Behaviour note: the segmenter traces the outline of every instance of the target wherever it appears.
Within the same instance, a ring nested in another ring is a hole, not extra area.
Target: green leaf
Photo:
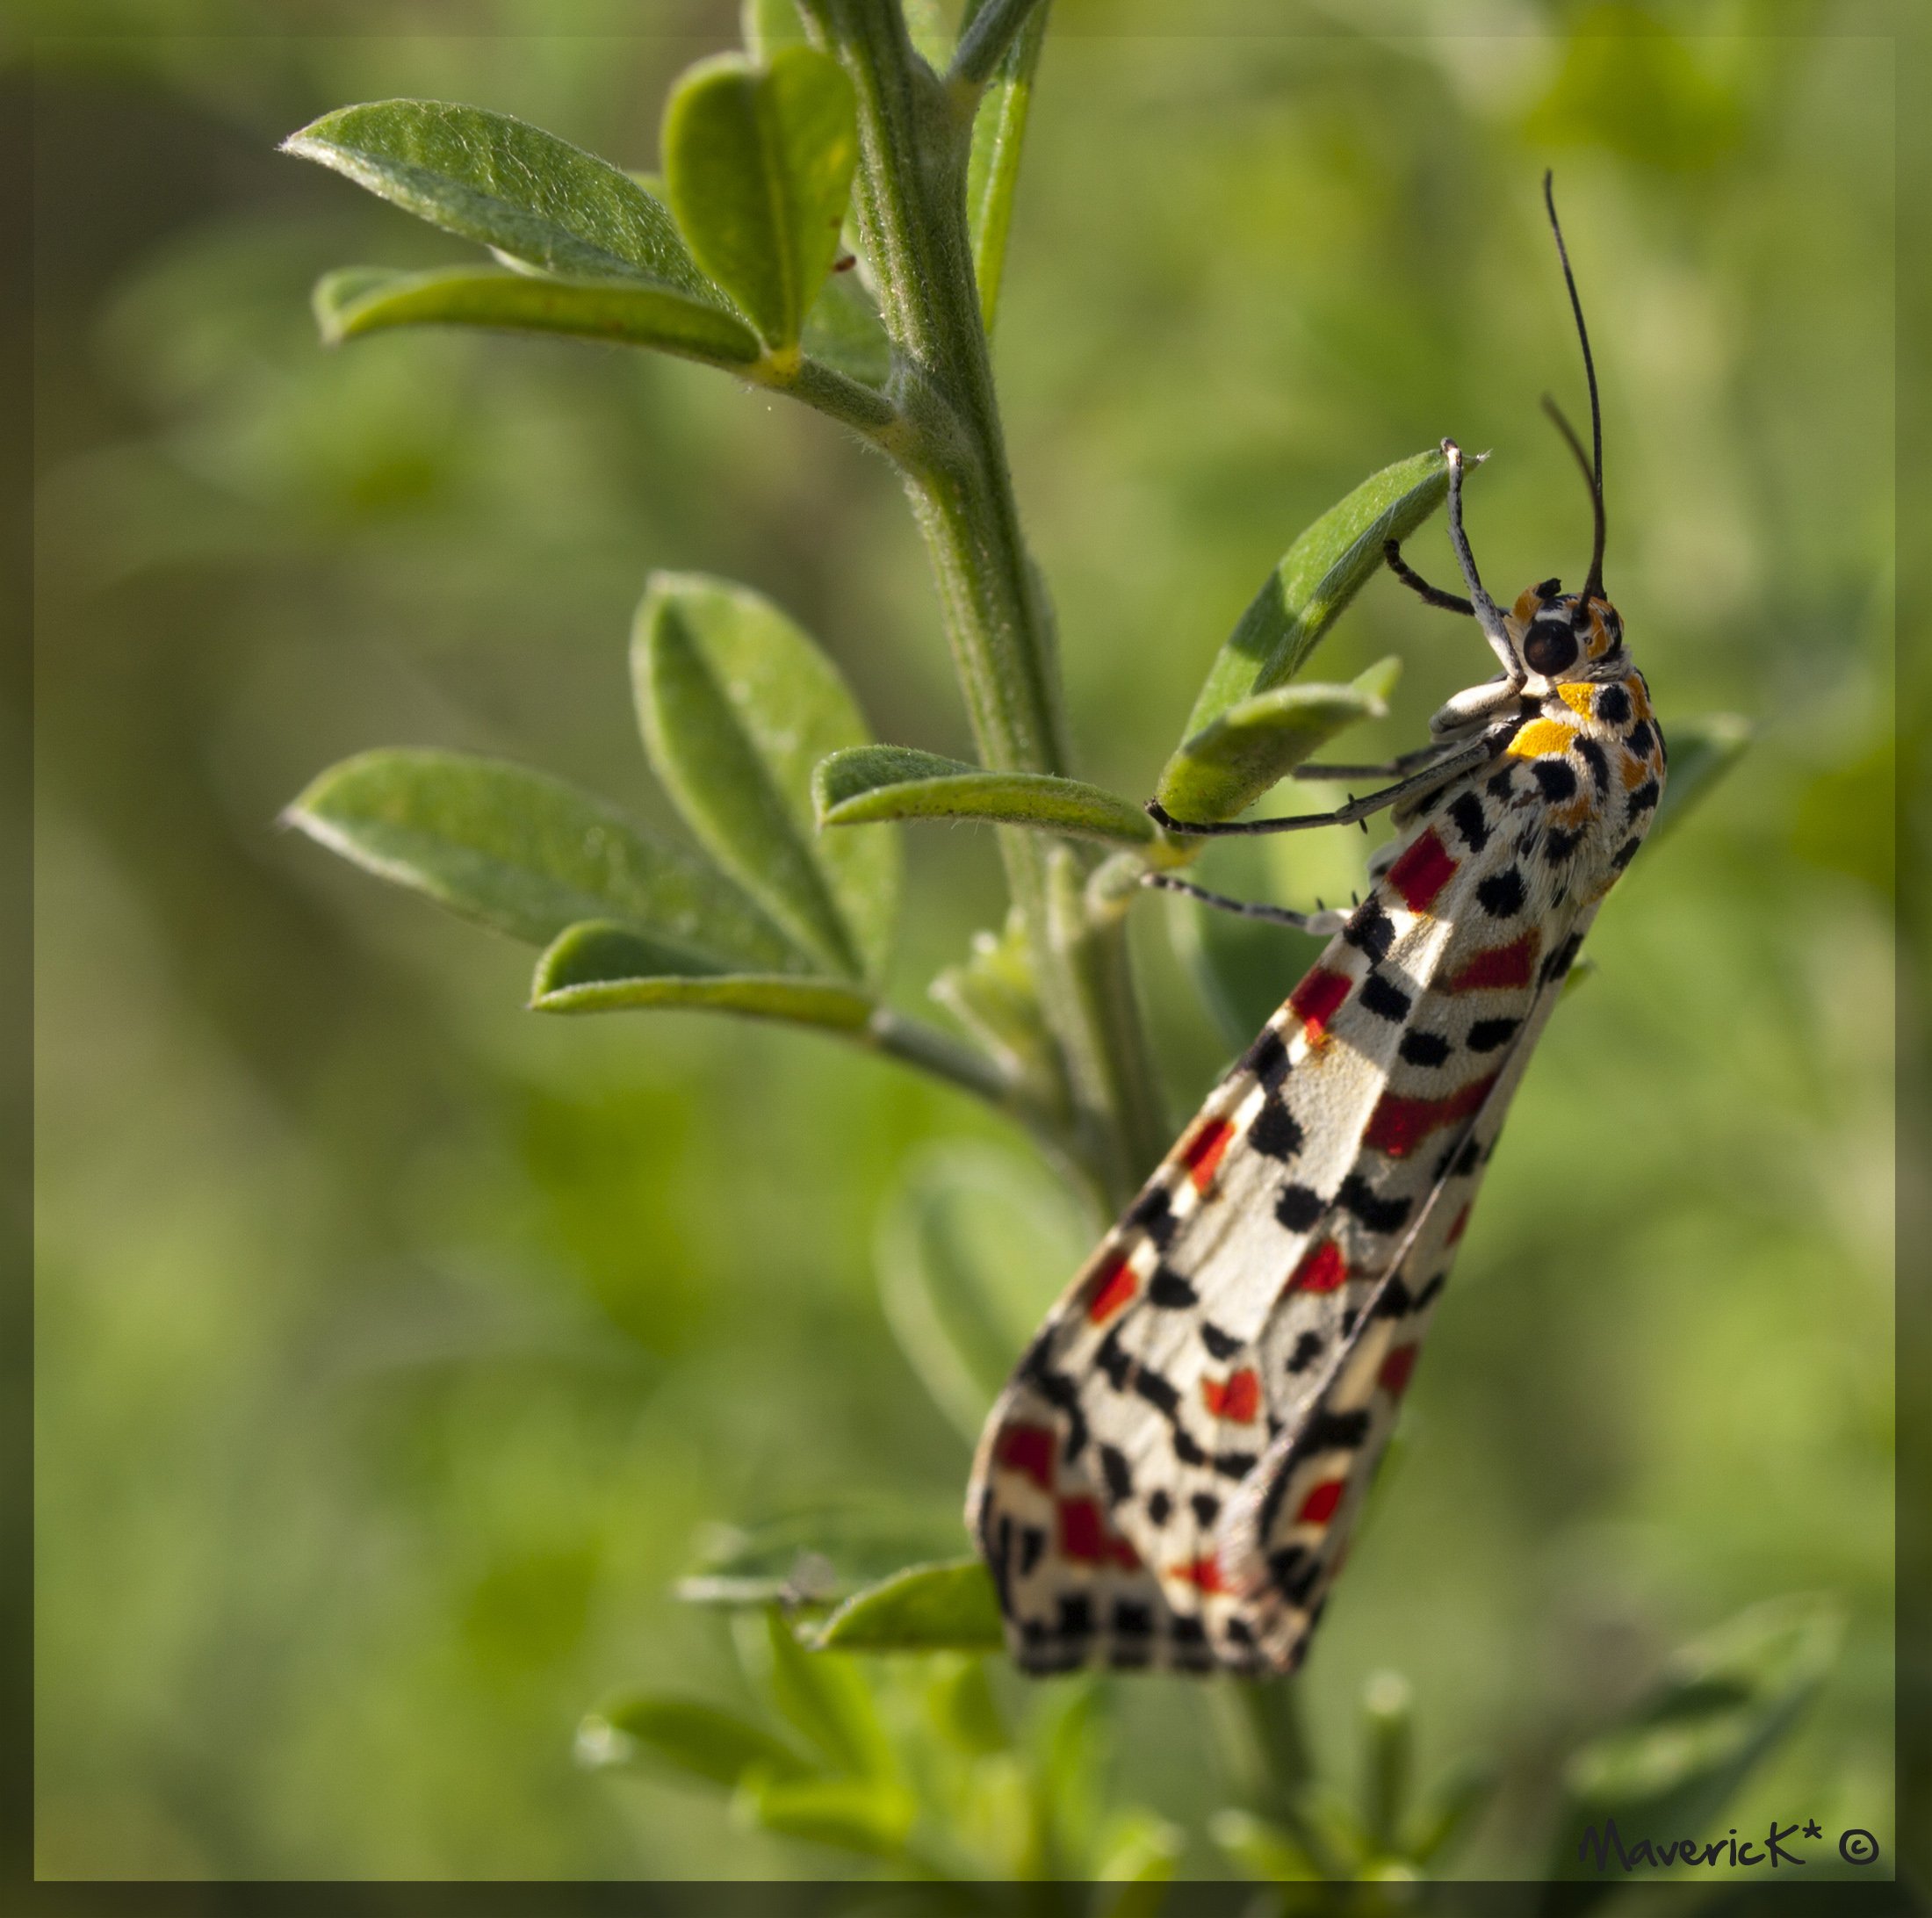
[[[1365,1688],[1363,1701],[1365,1725],[1364,1825],[1376,1848],[1384,1855],[1395,1854],[1406,1814],[1413,1766],[1413,1693],[1407,1681],[1396,1672],[1384,1671],[1373,1674]]]
[[[438,324],[569,334],[643,345],[733,368],[755,363],[761,352],[757,338],[743,322],[721,308],[665,289],[631,284],[586,284],[481,268],[408,273],[352,267],[328,274],[317,285],[312,303],[325,342],[332,345],[353,336],[400,326]]]
[[[888,384],[892,370],[892,350],[876,306],[855,270],[830,274],[807,315],[801,342],[807,356],[873,389],[881,390]]]
[[[705,270],[728,292],[772,349],[795,348],[804,320],[837,254],[857,152],[856,112],[852,84],[835,59],[811,46],[781,47],[762,67],[735,53],[701,61],[679,79],[667,103],[661,141],[667,192],[680,227]]]
[[[285,811],[286,822],[370,871],[423,893],[451,910],[533,944],[549,941],[573,922],[590,918],[620,920],[687,965],[707,963],[777,974],[803,971],[805,959],[743,893],[704,862],[653,841],[602,803],[564,782],[513,764],[447,751],[389,750],[360,754],[322,774]]]
[[[1601,1835],[1613,1816],[1626,1845],[1647,1837],[1667,1843],[1711,1827],[1751,1768],[1784,1736],[1835,1662],[1842,1629],[1842,1616],[1832,1602],[1798,1596],[1755,1605],[1676,1653],[1648,1696],[1622,1720],[1577,1750],[1564,1770],[1565,1801],[1547,1875],[1556,1878],[1595,1878],[1594,1852],[1580,1857],[1580,1840],[1592,1825]]]
[[[892,1772],[892,1756],[865,1679],[853,1663],[806,1650],[778,1607],[766,1612],[767,1655],[761,1675],[779,1712],[840,1772],[854,1777],[882,1779]]]
[[[594,920],[572,925],[540,956],[532,982],[530,1006],[545,1012],[581,1013],[651,1008],[712,1010],[842,1030],[861,1028],[871,1016],[875,1003],[866,992],[842,982],[797,974],[755,974],[731,970],[715,962],[684,955],[624,924]]]
[[[1020,825],[1114,842],[1147,843],[1156,836],[1152,823],[1140,807],[1097,786],[1054,775],[1024,772],[989,772],[959,761],[907,747],[873,745],[832,754],[815,769],[812,786],[821,827],[912,818],[967,819],[997,825]]]
[[[715,306],[724,302],[692,259],[665,206],[630,174],[559,138],[511,117],[473,107],[422,100],[399,99],[344,108],[325,115],[283,141],[283,149],[331,168],[422,220],[546,272],[652,282]]]
[[[1178,820],[1215,822],[1237,814],[1303,763],[1336,735],[1360,720],[1385,716],[1387,697],[1400,673],[1400,660],[1392,656],[1376,663],[1348,684],[1286,684],[1236,702],[1178,747],[1163,772],[1157,794],[1161,804]]]
[[[1010,912],[1004,932],[980,931],[973,935],[971,955],[966,961],[941,970],[930,984],[931,997],[946,1007],[1013,1080],[1025,1087],[1037,1106],[1056,1112],[1066,1104],[1057,1054],[1041,1007],[1022,919],[1016,910]]]
[[[1101,1838],[1092,1869],[1094,1880],[1123,1888],[1096,1897],[1094,1909],[1100,1918],[1137,1918],[1157,1912],[1165,1901],[1159,1890],[1172,1880],[1185,1847],[1185,1835],[1179,1828],[1145,1808],[1130,1807],[1116,1813]]]
[[[694,1569],[674,1588],[681,1602],[727,1609],[831,1604],[904,1566],[909,1557],[946,1549],[958,1537],[955,1518],[939,1518],[925,1506],[883,1510],[875,1496],[810,1509],[749,1526],[711,1526]]]
[[[868,1652],[995,1651],[1003,1648],[1004,1638],[998,1604],[989,1575],[977,1558],[912,1567],[847,1600],[822,1627],[817,1641],[822,1651]]]
[[[1209,1833],[1222,1850],[1251,1878],[1265,1882],[1300,1882],[1321,1879],[1323,1874],[1294,1833],[1280,1826],[1241,1810],[1229,1809],[1215,1813],[1209,1822]]]
[[[740,1798],[746,1819],[775,1833],[868,1856],[892,1859],[903,1853],[917,1813],[916,1802],[903,1787],[882,1782],[847,1778],[826,1778],[792,1782],[779,1779],[751,1782]]]
[[[1002,57],[983,96],[974,120],[968,169],[967,209],[976,279],[984,327],[991,334],[998,305],[1013,206],[1034,76],[1046,32],[1048,5],[1039,4]]]
[[[1012,1750],[1013,1738],[989,1679],[987,1662],[983,1656],[952,1653],[933,1654],[933,1676],[926,1690],[926,1707],[931,1723],[947,1744],[970,1756],[981,1757]]]
[[[727,1787],[737,1785],[746,1772],[755,1769],[770,1777],[799,1778],[810,1776],[813,1767],[789,1746],[763,1728],[725,1710],[702,1702],[660,1695],[643,1695],[619,1701],[583,1720],[577,1736],[579,1762],[596,1767],[630,1765],[645,1753],[683,1771]]]
[[[1446,465],[1438,450],[1383,468],[1301,534],[1258,592],[1212,666],[1188,720],[1185,736],[1197,735],[1238,702],[1289,681],[1359,588],[1384,564],[1384,542],[1407,538],[1446,497]]]
[[[789,46],[807,44],[796,0],[741,0],[740,31],[746,50],[754,60],[766,64],[779,49]]]
[[[876,981],[887,963],[896,921],[900,849],[893,832],[818,837],[811,788],[812,769],[827,754],[866,741],[865,722],[835,669],[803,631],[770,602],[744,588],[700,575],[654,574],[635,619],[631,667],[642,730],[653,767],[701,842],[788,933],[833,972]]]
[[[1496,1767],[1487,1761],[1466,1759],[1452,1766],[1431,1790],[1403,1837],[1402,1850],[1418,1864],[1426,1865],[1450,1849],[1492,1799],[1498,1780]]]
[[[1078,1267],[1092,1237],[1060,1186],[1023,1160],[997,1148],[973,1144],[936,1147],[915,1162],[883,1215],[876,1252],[882,1299],[887,1320],[905,1357],[934,1399],[970,1446],[976,1442],[984,1417],[1042,1313]]]
[[[1647,843],[1654,844],[1664,833],[1675,831],[1693,807],[1702,803],[1748,748],[1755,730],[1749,721],[1735,715],[1716,714],[1674,721],[1667,736],[1669,763],[1663,790]]]

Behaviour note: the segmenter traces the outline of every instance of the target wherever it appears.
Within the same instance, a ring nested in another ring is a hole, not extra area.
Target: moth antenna
[[[1592,471],[1590,460],[1576,432],[1551,395],[1542,395],[1542,406],[1568,445],[1590,490],[1595,523],[1595,540],[1590,580],[1586,583],[1586,593],[1602,594],[1601,561],[1604,550],[1605,528],[1603,496]]]
[[[1606,525],[1604,502],[1601,412],[1597,384],[1586,323],[1554,204],[1552,171],[1546,170],[1544,181],[1545,201],[1578,333],[1586,372],[1592,422],[1592,455],[1586,470],[1591,487],[1595,520],[1593,553],[1584,590],[1585,598],[1603,597],[1603,567]],[[1576,437],[1553,406],[1549,409],[1582,460],[1582,451]]]

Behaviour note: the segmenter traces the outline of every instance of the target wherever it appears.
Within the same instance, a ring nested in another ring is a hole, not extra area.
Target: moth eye
[[[1523,654],[1526,666],[1545,678],[1565,670],[1576,660],[1580,649],[1578,638],[1567,626],[1539,621],[1533,626],[1524,645]]]

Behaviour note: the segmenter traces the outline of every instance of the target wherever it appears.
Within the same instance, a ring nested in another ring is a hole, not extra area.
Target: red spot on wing
[[[1324,1032],[1328,1023],[1347,996],[1352,984],[1346,976],[1317,965],[1308,973],[1290,995],[1289,1006],[1304,1023],[1310,1040]]]
[[[1257,1417],[1259,1405],[1259,1382],[1258,1374],[1252,1368],[1243,1368],[1232,1374],[1225,1381],[1203,1377],[1200,1388],[1206,1409],[1212,1415],[1236,1424],[1251,1423]]]
[[[1408,1386],[1419,1353],[1419,1346],[1412,1343],[1395,1347],[1385,1355],[1378,1372],[1378,1383],[1391,1397],[1400,1398]]]
[[[1471,1116],[1481,1106],[1497,1076],[1492,1072],[1467,1084],[1453,1093],[1438,1099],[1425,1099],[1385,1092],[1377,1102],[1364,1136],[1366,1144],[1393,1157],[1405,1157],[1438,1129]]]
[[[1532,929],[1505,946],[1478,952],[1447,981],[1444,990],[1450,993],[1527,985],[1531,982],[1539,944],[1538,933]]]
[[[1330,1519],[1342,1500],[1348,1482],[1344,1477],[1323,1482],[1311,1489],[1297,1511],[1294,1523],[1323,1525]]]
[[[1233,1125],[1225,1120],[1210,1120],[1203,1122],[1182,1148],[1180,1156],[1198,1191],[1205,1193],[1233,1136]]]
[[[1445,1237],[1445,1244],[1453,1245],[1459,1243],[1467,1226],[1470,1212],[1470,1205],[1465,1204],[1459,1212]]]
[[[1217,1557],[1209,1554],[1171,1568],[1167,1576],[1193,1585],[1204,1593],[1217,1593],[1225,1590]]]
[[[1139,1568],[1140,1560],[1128,1541],[1108,1527],[1097,1500],[1088,1497],[1063,1499],[1057,1506],[1059,1550],[1065,1558],[1082,1563],[1097,1565],[1112,1562],[1129,1570]]]
[[[1092,1294],[1086,1309],[1090,1322],[1097,1325],[1103,1323],[1123,1308],[1134,1296],[1137,1283],[1135,1275],[1125,1257],[1115,1258],[1097,1278]]]
[[[1003,1427],[995,1444],[995,1464],[1022,1474],[1044,1492],[1051,1489],[1056,1437],[1051,1428],[1017,1423]]]
[[[1326,1239],[1306,1253],[1291,1275],[1284,1290],[1323,1293],[1337,1289],[1348,1277],[1346,1261],[1338,1245],[1331,1239]]]
[[[1388,869],[1386,878],[1412,912],[1425,912],[1456,871],[1458,862],[1447,851],[1432,827],[1417,839]]]

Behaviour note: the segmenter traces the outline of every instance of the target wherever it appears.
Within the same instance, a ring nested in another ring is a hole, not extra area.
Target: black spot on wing
[[[1085,1639],[1092,1636],[1095,1628],[1090,1597],[1084,1593],[1063,1593],[1059,1598],[1056,1634],[1063,1639]]]
[[[1351,944],[1366,952],[1373,962],[1378,962],[1386,956],[1393,943],[1395,934],[1394,923],[1373,893],[1353,912],[1344,926],[1343,936]]]
[[[1507,1042],[1517,1028],[1520,1022],[1517,1019],[1496,1018],[1478,1020],[1472,1024],[1466,1039],[1466,1043],[1470,1050],[1480,1053],[1493,1051]]]
[[[1507,919],[1520,912],[1526,899],[1526,892],[1519,869],[1512,866],[1483,880],[1477,887],[1477,899],[1490,916],[1498,919]]]
[[[1198,1524],[1204,1529],[1211,1527],[1218,1518],[1221,1507],[1219,1498],[1211,1493],[1197,1492],[1190,1497],[1189,1505]]]
[[[1631,706],[1627,693],[1621,684],[1611,682],[1602,687],[1597,692],[1595,702],[1595,714],[1600,719],[1612,725],[1620,726],[1630,718]]]
[[[1244,1341],[1222,1330],[1209,1321],[1202,1320],[1199,1328],[1200,1338],[1210,1356],[1223,1362],[1243,1350]]]
[[[1281,1100],[1272,1096],[1262,1104],[1246,1136],[1254,1149],[1267,1157],[1285,1161],[1301,1150],[1304,1130]]]
[[[1297,1450],[1308,1456],[1327,1450],[1357,1448],[1362,1444],[1369,1430],[1371,1412],[1366,1407],[1345,1412],[1322,1410],[1311,1419]]]
[[[1626,817],[1633,820],[1656,805],[1661,795],[1661,789],[1656,779],[1653,776],[1629,794],[1627,804]]]
[[[1448,817],[1470,850],[1478,853],[1488,844],[1490,833],[1480,797],[1474,791],[1464,791],[1448,810]]]
[[[1620,847],[1611,862],[1613,869],[1619,872],[1626,869],[1636,854],[1641,843],[1640,838],[1633,836]]]
[[[1514,780],[1515,766],[1513,761],[1505,761],[1485,782],[1485,791],[1500,799],[1506,799],[1511,793]]]
[[[1171,1240],[1179,1224],[1172,1213],[1170,1195],[1166,1190],[1156,1186],[1144,1192],[1128,1211],[1125,1222],[1143,1232],[1157,1247],[1164,1250]]]
[[[1607,759],[1601,747],[1593,739],[1580,735],[1575,742],[1573,749],[1590,771],[1593,783],[1600,793],[1608,786],[1609,770]]]
[[[1306,1370],[1320,1356],[1324,1342],[1319,1335],[1312,1331],[1303,1331],[1299,1337],[1286,1363],[1286,1369],[1290,1375],[1297,1375]]]
[[[1562,759],[1552,757],[1538,759],[1532,763],[1531,771],[1546,800],[1554,804],[1575,797],[1577,789],[1577,781],[1574,769]]]
[[[1363,983],[1359,993],[1359,1002],[1366,1010],[1387,1020],[1398,1023],[1406,1019],[1411,1008],[1412,1001],[1409,996],[1378,972],[1371,972]]]
[[[1413,1203],[1409,1198],[1385,1198],[1375,1193],[1359,1174],[1351,1173],[1345,1178],[1336,1196],[1336,1204],[1351,1214],[1371,1232],[1386,1233],[1396,1230],[1408,1220]]]
[[[1567,831],[1551,825],[1546,831],[1543,847],[1546,859],[1551,864],[1561,864],[1572,855],[1581,838],[1581,831]]]
[[[1153,1635],[1154,1625],[1151,1607],[1143,1603],[1121,1598],[1116,1600],[1113,1607],[1110,1620],[1110,1629],[1116,1636],[1130,1639],[1143,1639]]]
[[[1273,1087],[1287,1071],[1288,1063],[1286,1045],[1278,1031],[1269,1028],[1264,1029],[1240,1060],[1240,1068],[1252,1073],[1265,1086]]]
[[[1212,1462],[1216,1474],[1238,1482],[1245,1479],[1254,1468],[1258,1461],[1255,1453],[1230,1451],[1216,1454]]]
[[[1626,743],[1631,752],[1640,757],[1648,757],[1654,741],[1651,724],[1640,720],[1626,737]]]
[[[1439,1035],[1417,1028],[1412,1028],[1403,1034],[1397,1049],[1400,1056],[1408,1063],[1420,1067],[1431,1068],[1441,1065],[1449,1056],[1453,1049],[1448,1040]]]
[[[1157,1266],[1150,1281],[1146,1296],[1150,1306],[1164,1309],[1181,1309],[1192,1307],[1199,1302],[1199,1296],[1194,1287],[1186,1278],[1164,1265]]]
[[[1172,1507],[1171,1496],[1164,1489],[1157,1489],[1149,1495],[1145,1502],[1145,1509],[1150,1520],[1157,1527],[1164,1527],[1171,1515]]]
[[[1326,1211],[1326,1202],[1308,1186],[1291,1182],[1282,1186],[1276,1201],[1275,1215],[1280,1223],[1292,1231],[1303,1232],[1312,1228]]]
[[[1117,1503],[1130,1498],[1133,1490],[1131,1472],[1126,1456],[1115,1447],[1103,1444],[1099,1447],[1099,1455],[1105,1483],[1111,1498]]]
[[[1574,933],[1545,959],[1539,973],[1539,984],[1546,984],[1566,977],[1573,964],[1582,944],[1582,934]]]

